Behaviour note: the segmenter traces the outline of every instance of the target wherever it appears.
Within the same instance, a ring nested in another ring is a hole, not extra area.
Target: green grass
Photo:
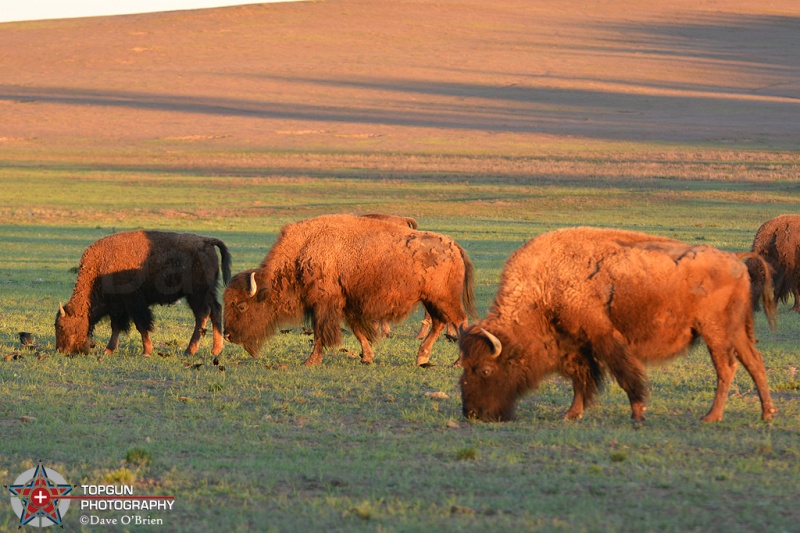
[[[793,530],[800,516],[795,500],[800,490],[800,415],[798,375],[800,318],[782,305],[778,332],[770,333],[762,315],[757,316],[758,335],[778,413],[771,424],[760,423],[758,399],[749,376],[740,369],[722,423],[704,426],[698,420],[711,406],[716,380],[704,346],[649,373],[652,392],[645,424],[631,424],[625,393],[612,384],[579,423],[562,422],[572,394],[568,383],[555,377],[519,403],[516,422],[497,424],[472,423],[462,419],[455,344],[437,341],[430,369],[415,368],[417,314],[376,346],[376,364],[365,368],[345,351],[359,353],[352,335],[317,368],[302,367],[311,340],[298,329],[274,337],[255,360],[237,346],[227,344],[218,367],[211,362],[209,337],[187,367],[181,357],[193,324],[184,304],[156,309],[155,356],[143,359],[138,335],[123,336],[117,355],[67,357],[55,353],[53,323],[59,302],[68,300],[83,247],[112,231],[141,227],[191,231],[221,237],[232,249],[235,272],[258,264],[285,222],[328,212],[390,212],[417,217],[421,227],[450,234],[466,248],[475,262],[480,313],[491,301],[504,259],[527,239],[549,229],[581,224],[627,227],[734,250],[747,250],[758,225],[775,214],[798,211],[796,154],[715,152],[700,155],[643,153],[523,158],[406,155],[312,154],[251,154],[225,162],[219,153],[175,162],[149,155],[146,161],[98,154],[81,163],[66,157],[33,164],[16,155],[0,167],[0,245],[0,356],[23,355],[0,363],[0,476],[6,485],[40,460],[74,483],[133,483],[137,494],[175,495],[175,511],[158,514],[169,531],[332,530],[363,531],[467,530],[620,531]],[[15,530],[18,523],[9,506],[0,511],[0,530]],[[36,350],[21,349],[16,334],[30,330],[39,343]],[[75,507],[65,516],[69,528],[81,530]],[[105,322],[95,332],[101,347],[110,333]]]

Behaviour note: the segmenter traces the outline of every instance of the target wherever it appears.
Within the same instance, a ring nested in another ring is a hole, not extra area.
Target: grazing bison
[[[601,385],[604,375],[609,372],[628,395],[634,420],[643,420],[647,391],[643,363],[660,362],[682,353],[701,336],[706,343],[718,376],[714,405],[703,421],[719,421],[738,360],[742,362],[756,384],[761,401],[763,420],[769,420],[774,412],[761,355],[755,348],[749,277],[745,266],[737,256],[708,246],[691,246],[669,239],[633,232],[607,229],[575,228],[544,234],[526,243],[507,260],[498,291],[487,317],[462,332],[459,341],[463,374],[460,380],[464,416],[488,421],[511,419],[516,400],[549,374],[558,373],[573,381],[574,401],[564,418],[579,419]],[[766,311],[775,313],[768,293],[764,292]]]
[[[185,353],[192,356],[197,350],[204,327],[210,315],[213,327],[213,354],[218,354],[223,348],[221,306],[217,299],[217,288],[219,277],[219,262],[214,246],[218,247],[222,256],[223,280],[227,283],[230,279],[231,257],[224,243],[217,239],[203,236],[155,231],[134,231],[110,235],[95,242],[85,250],[81,259],[73,294],[68,303],[59,309],[55,322],[57,350],[64,353],[87,353],[93,346],[92,335],[94,327],[101,318],[109,315],[112,332],[104,353],[110,354],[117,348],[120,331],[129,331],[131,319],[142,337],[144,356],[152,354],[152,345],[149,334],[153,329],[153,316],[149,306],[156,304],[169,304],[185,297],[196,319],[195,329]]]
[[[413,229],[418,229],[418,224],[416,220],[412,218],[385,214],[367,214],[361,216],[367,218],[386,221],[403,226],[407,226]],[[430,331],[432,323],[430,315],[426,310],[418,332],[415,338],[421,340],[425,338]],[[446,331],[446,339],[453,341],[457,340],[457,326],[449,322]],[[387,321],[381,321],[379,325],[381,336],[388,337],[391,333],[391,329]]]
[[[313,365],[320,362],[325,348],[341,344],[341,322],[345,321],[361,344],[363,364],[373,361],[373,351],[369,343],[377,337],[377,324],[384,319],[392,322],[404,319],[420,301],[432,317],[433,327],[420,346],[417,358],[418,365],[428,364],[432,345],[447,323],[467,324],[467,312],[474,317],[473,267],[465,251],[450,238],[435,233],[420,231],[383,220],[347,215],[327,215],[287,225],[281,231],[277,241],[258,268],[235,275],[223,294],[226,339],[243,346],[251,355],[256,356],[264,340],[273,334],[279,325],[300,322],[307,316],[313,325],[314,349],[304,364]]]
[[[790,292],[794,298],[793,311],[800,312],[800,215],[781,215],[766,222],[759,228],[754,239],[751,251],[763,257],[771,268],[771,281],[774,288],[774,300],[787,302]],[[753,293],[758,295],[763,289],[765,281],[769,276],[765,274],[762,264],[758,261],[749,258],[748,266],[753,283]],[[754,299],[754,306],[758,307],[758,300]]]

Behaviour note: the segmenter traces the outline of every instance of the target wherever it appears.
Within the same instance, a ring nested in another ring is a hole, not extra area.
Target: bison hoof
[[[564,415],[563,420],[568,421],[577,421],[583,418],[583,412],[577,412],[569,411]]]
[[[305,360],[304,363],[305,366],[314,366],[318,365],[321,361],[321,357],[315,356],[312,355]]]

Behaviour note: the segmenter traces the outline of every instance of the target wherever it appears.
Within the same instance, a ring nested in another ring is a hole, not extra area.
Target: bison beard
[[[117,347],[120,333],[129,331],[131,320],[141,335],[144,355],[152,354],[152,343],[148,334],[153,330],[153,316],[149,306],[156,304],[170,304],[184,297],[195,315],[195,328],[185,352],[188,356],[196,352],[207,321],[211,317],[214,341],[212,353],[217,354],[223,349],[221,307],[217,299],[217,287],[219,280],[219,261],[214,247],[219,248],[222,258],[223,280],[229,282],[231,257],[224,243],[217,239],[195,235],[152,231],[135,231],[115,234],[99,240],[88,247],[82,256],[72,297],[68,303],[59,309],[55,322],[57,350],[64,353],[87,353],[95,345],[91,337],[95,325],[106,315],[110,318],[112,333],[104,353],[111,354]]]
[[[223,294],[226,339],[241,345],[254,357],[258,354],[261,344],[282,324],[296,324],[307,318],[314,328],[314,349],[306,361],[307,366],[319,363],[326,348],[341,344],[341,322],[345,322],[362,345],[362,363],[371,363],[374,355],[370,344],[378,337],[377,325],[382,321],[394,322],[406,318],[416,304],[421,301],[432,318],[433,326],[418,350],[417,364],[428,364],[432,345],[447,323],[466,324],[467,312],[474,315],[473,267],[463,249],[447,237],[378,218],[347,215],[330,215],[302,221],[283,228],[277,241],[259,268],[235,275]]]
[[[721,421],[726,397],[739,359],[756,383],[762,406],[762,419],[769,420],[775,410],[768,390],[762,356],[755,348],[749,282],[746,267],[736,255],[705,246],[689,246],[673,240],[632,232],[586,228],[576,228],[544,234],[528,242],[510,257],[503,271],[500,286],[487,318],[462,331],[459,341],[463,374],[460,381],[464,416],[489,421],[512,419],[515,401],[551,373],[558,373],[571,380],[575,397],[564,418],[579,419],[600,388],[605,373],[612,375],[629,397],[633,420],[643,420],[647,391],[644,363],[662,361],[681,354],[701,336],[707,345],[718,376],[717,390],[713,406],[703,421]],[[766,297],[768,318],[775,311],[770,298]]]

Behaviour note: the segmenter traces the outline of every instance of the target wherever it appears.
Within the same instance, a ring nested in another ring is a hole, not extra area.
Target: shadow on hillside
[[[800,17],[721,15],[688,24],[662,25],[621,25],[607,28],[620,36],[576,52],[608,55],[636,53],[658,58],[679,58],[697,67],[729,72],[740,87],[702,84],[670,84],[662,74],[661,81],[620,82],[606,78],[560,80],[578,83],[579,88],[527,87],[523,84],[455,83],[408,79],[341,79],[334,73],[331,77],[282,79],[296,88],[295,94],[303,94],[304,87],[327,87],[326,94],[313,104],[285,101],[285,95],[275,93],[253,98],[213,97],[130,91],[96,91],[65,87],[38,87],[0,86],[0,101],[22,104],[47,103],[80,107],[98,107],[254,119],[269,119],[496,132],[537,133],[628,141],[729,141],[773,139],[787,143],[800,136],[800,57],[794,45],[800,32]],[[508,46],[525,42],[525,34],[508,35]],[[757,90],[742,89],[742,79]],[[252,77],[233,73],[220,76]],[[266,74],[255,77],[275,79]],[[506,72],[504,78],[518,75]],[[593,88],[602,83],[614,85]]]

